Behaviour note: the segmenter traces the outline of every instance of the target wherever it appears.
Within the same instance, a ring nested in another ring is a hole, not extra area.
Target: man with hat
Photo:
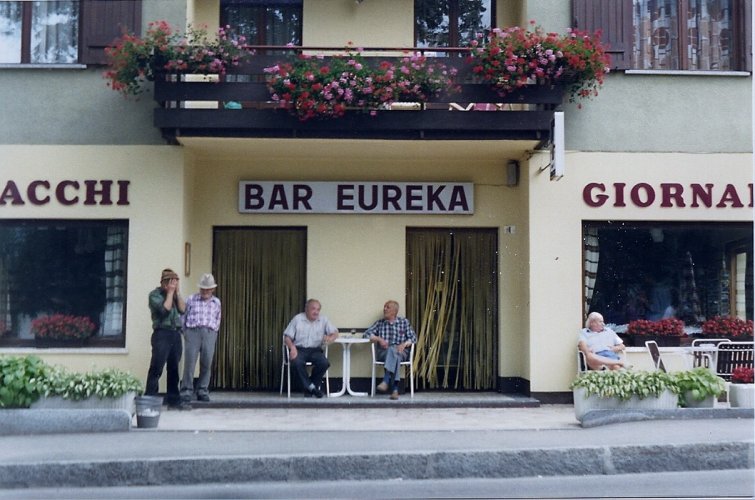
[[[207,273],[202,276],[199,283],[199,293],[192,294],[186,301],[186,313],[184,319],[185,350],[183,376],[180,388],[181,398],[184,403],[190,402],[194,393],[194,374],[197,357],[199,357],[200,372],[196,392],[198,401],[210,401],[208,387],[210,379],[210,371],[219,329],[221,316],[221,301],[213,295],[217,285],[212,274]]]
[[[159,382],[163,369],[167,365],[167,375],[166,404],[173,409],[191,409],[191,406],[184,405],[180,399],[179,386],[179,367],[182,351],[181,331],[182,327],[181,315],[186,310],[186,305],[178,290],[179,276],[171,269],[164,269],[161,275],[160,286],[149,292],[148,303],[151,315],[153,331],[151,339],[152,353],[145,391],[145,395],[157,395],[159,388]]]

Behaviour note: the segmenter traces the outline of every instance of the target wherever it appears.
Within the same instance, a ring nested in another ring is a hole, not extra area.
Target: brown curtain
[[[418,339],[414,363],[418,386],[427,389],[490,390],[496,388],[497,331],[498,315],[497,234],[496,230],[463,230],[409,229],[407,233],[407,315],[417,327]]]
[[[219,286],[217,294],[222,303],[223,315],[216,350],[216,357],[213,369],[213,387],[220,389],[244,390],[251,389],[273,390],[279,388],[280,378],[282,332],[292,317],[303,310],[306,290],[306,228],[218,228],[214,234],[213,271]]]

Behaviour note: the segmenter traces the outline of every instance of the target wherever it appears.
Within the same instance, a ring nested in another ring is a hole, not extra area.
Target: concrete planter
[[[708,396],[702,400],[696,400],[692,395],[691,391],[688,391],[685,395],[686,408],[714,408],[717,398],[711,395]]]
[[[580,422],[587,412],[594,410],[646,410],[673,409],[677,408],[677,395],[667,389],[657,397],[650,397],[643,399],[634,396],[627,400],[621,400],[617,398],[604,398],[594,395],[587,397],[586,389],[582,387],[578,387],[573,390],[575,415]]]
[[[134,404],[135,392],[129,392],[118,398],[100,398],[95,396],[82,400],[73,400],[65,399],[59,396],[42,397],[38,400],[30,405],[30,409],[101,409],[124,410],[133,416],[134,410]]]
[[[731,407],[754,408],[755,406],[755,384],[745,384],[731,383],[729,390],[729,401]]]

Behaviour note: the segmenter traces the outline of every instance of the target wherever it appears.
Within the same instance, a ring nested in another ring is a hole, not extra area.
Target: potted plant
[[[57,345],[64,346],[77,343],[82,344],[89,338],[90,338],[96,329],[96,325],[86,316],[76,316],[57,313],[55,314],[38,317],[31,322],[31,330],[34,335],[35,340],[40,344],[45,345]]]
[[[105,50],[109,66],[104,75],[110,87],[126,96],[134,96],[143,92],[144,81],[154,81],[159,75],[174,74],[211,74],[224,75],[229,67],[236,66],[253,53],[245,45],[245,36],[234,37],[229,26],[219,28],[216,36],[211,39],[206,29],[190,27],[185,35],[177,32],[165,21],[151,22],[143,38],[126,33]]]
[[[133,413],[134,397],[142,392],[142,384],[140,380],[130,373],[112,368],[84,373],[70,372],[63,368],[57,367],[51,367],[38,385],[40,389],[41,398],[32,404],[30,408],[81,409],[123,409]]]
[[[27,408],[44,393],[44,382],[47,378],[51,368],[37,356],[1,356],[0,361],[0,401],[0,408]]]
[[[751,408],[755,407],[755,395],[754,372],[753,367],[737,367],[732,372],[731,383],[729,386],[729,401],[731,407],[736,407]]]
[[[355,51],[348,47],[346,54],[327,58],[303,54],[299,54],[290,61],[280,63],[265,69],[267,84],[273,100],[303,121],[315,118],[337,118],[343,116],[348,109],[362,110],[375,115],[379,109],[384,109],[399,101],[423,103],[442,94],[453,94],[458,88],[452,80],[457,71],[418,53],[407,54],[396,64],[386,60],[372,66],[364,60],[359,49]]]
[[[597,95],[605,76],[609,71],[610,60],[605,46],[601,43],[599,33],[592,34],[572,29],[565,35],[544,32],[538,25],[532,31],[515,26],[504,30],[496,28],[489,35],[481,34],[471,44],[472,48],[467,60],[472,66],[473,74],[479,79],[490,84],[502,96],[527,85],[536,84],[562,86],[568,91],[570,102]]]
[[[729,338],[733,340],[752,340],[753,336],[753,321],[741,319],[737,317],[721,316],[715,316],[702,323],[702,335],[711,338]]]
[[[678,400],[677,395],[678,389],[671,375],[661,371],[643,371],[615,370],[611,371],[589,371],[581,373],[573,382],[571,386],[573,391],[575,415],[580,422],[587,411],[609,409],[613,410],[638,409],[672,409],[677,407]]]
[[[679,405],[685,407],[714,407],[717,398],[726,391],[726,385],[724,380],[716,375],[706,368],[700,367],[695,369],[687,371],[676,372],[672,374],[674,381],[678,388]]]
[[[644,347],[646,341],[651,340],[655,340],[659,346],[679,346],[681,338],[685,336],[684,326],[684,322],[675,318],[668,318],[655,321],[647,320],[636,320],[630,321],[627,328],[627,332],[634,346]]]

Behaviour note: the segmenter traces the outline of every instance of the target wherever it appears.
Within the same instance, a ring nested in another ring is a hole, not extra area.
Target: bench
[[[716,367],[716,374],[727,381],[731,381],[731,376],[734,369],[740,367],[746,367],[753,368],[754,355],[753,357],[753,342],[727,342],[718,344]]]

